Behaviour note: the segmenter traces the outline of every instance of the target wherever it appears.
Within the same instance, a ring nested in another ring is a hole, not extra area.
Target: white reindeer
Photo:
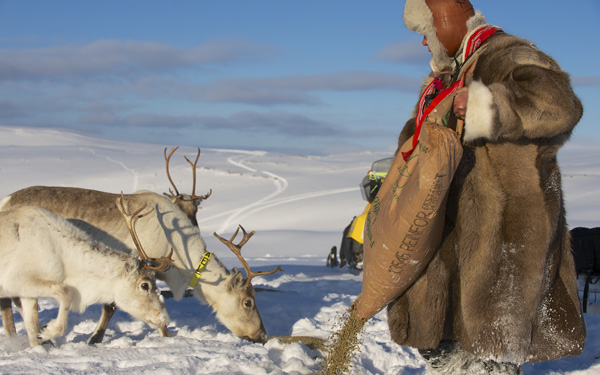
[[[23,206],[0,213],[0,297],[20,297],[24,322],[31,347],[64,334],[66,330],[69,310],[83,312],[89,304],[104,303],[114,303],[126,312],[156,328],[168,326],[169,318],[162,300],[157,291],[154,272],[143,268],[142,263],[132,256],[114,250],[97,241],[65,220],[42,208]],[[57,317],[41,331],[38,319],[37,300],[40,296],[54,298],[59,304]]]
[[[170,268],[157,274],[158,279],[164,280],[173,293],[175,299],[180,301],[188,288],[192,288],[192,294],[202,302],[211,306],[216,313],[216,317],[237,336],[254,342],[265,342],[267,337],[255,300],[255,290],[249,282],[254,275],[275,273],[281,269],[255,273],[243,262],[248,277],[245,283],[242,273],[236,269],[229,271],[215,255],[207,252],[205,243],[198,229],[189,218],[171,199],[181,194],[165,196],[151,192],[139,192],[125,196],[132,210],[147,207],[155,208],[154,214],[140,219],[137,230],[140,237],[144,239],[146,251],[149,257],[161,258],[173,251],[173,262]],[[33,186],[18,191],[0,200],[0,210],[27,205],[41,206],[68,220],[97,239],[118,250],[129,252],[133,245],[126,226],[112,203],[118,196],[114,194],[86,189],[58,187]],[[89,344],[101,342],[109,320],[115,309],[109,305],[105,305],[96,330],[89,340]],[[12,311],[3,300],[2,319],[8,336],[13,334]],[[161,336],[169,336],[168,330],[164,327],[161,331]],[[172,150],[169,158],[165,155],[168,175],[168,160],[176,148]],[[203,274],[199,279],[194,275]],[[193,199],[186,198],[188,203]]]

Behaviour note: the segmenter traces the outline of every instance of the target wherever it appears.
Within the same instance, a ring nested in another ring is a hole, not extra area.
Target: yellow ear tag
[[[212,253],[208,252],[205,252],[194,273],[188,285],[193,288],[196,286],[204,271],[211,257]]]

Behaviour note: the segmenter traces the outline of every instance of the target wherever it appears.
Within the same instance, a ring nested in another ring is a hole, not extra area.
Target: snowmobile
[[[348,226],[344,229],[339,252],[340,261],[337,260],[337,247],[333,246],[327,259],[327,266],[332,268],[338,266],[341,268],[348,264],[349,270],[354,273],[362,271],[363,255],[363,233],[366,218],[372,203],[394,160],[393,156],[373,162],[371,168],[363,178],[360,184],[362,198],[367,201],[367,205],[361,214],[353,218]]]

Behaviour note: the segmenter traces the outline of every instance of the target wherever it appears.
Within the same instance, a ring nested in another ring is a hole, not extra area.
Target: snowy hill
[[[199,225],[209,248],[230,268],[240,266],[236,258],[211,234],[215,231],[228,238],[239,224],[257,233],[243,250],[251,265],[259,270],[281,264],[285,272],[253,279],[255,286],[272,292],[257,292],[257,303],[269,337],[287,335],[329,337],[334,320],[348,307],[360,292],[361,277],[345,270],[325,268],[325,258],[330,248],[340,242],[342,229],[365,207],[357,186],[373,161],[390,155],[384,152],[338,154],[322,157],[296,156],[244,150],[203,149],[199,162],[196,194],[204,194],[212,189],[212,196],[203,203],[198,214]],[[312,374],[322,354],[299,343],[285,344],[273,339],[263,346],[238,339],[216,320],[210,309],[191,297],[178,301],[166,299],[172,337],[163,339],[151,328],[121,312],[113,318],[102,344],[88,347],[85,342],[95,326],[101,306],[92,306],[83,314],[70,314],[68,334],[57,339],[54,348],[29,348],[20,316],[15,314],[19,336],[9,340],[0,333],[0,374],[7,374],[268,374]],[[165,172],[163,149],[172,145],[140,144],[93,138],[57,130],[0,127],[0,197],[29,185],[75,186],[112,192],[146,190],[162,193],[170,188]],[[570,226],[598,226],[600,172],[597,162],[600,153],[596,145],[573,141],[564,148],[560,156]],[[380,313],[368,323],[362,352],[355,374],[424,374],[424,364],[414,350],[397,346],[389,338],[385,313]],[[524,374],[600,374],[600,314],[586,314],[589,333],[585,352],[579,357],[524,366]],[[171,159],[171,174],[180,192],[191,192],[191,167],[182,157],[195,158],[196,148],[180,148]],[[43,300],[40,305],[42,324],[57,315],[54,300]]]

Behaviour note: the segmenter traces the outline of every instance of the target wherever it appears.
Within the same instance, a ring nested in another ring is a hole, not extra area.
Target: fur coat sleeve
[[[465,84],[470,89],[463,138],[464,153],[449,192],[443,240],[438,251],[419,279],[401,296],[388,306],[388,322],[392,339],[401,345],[433,350],[444,339],[458,341],[463,349],[484,358],[516,363],[554,359],[582,353],[586,332],[578,294],[561,187],[561,176],[556,157],[559,147],[567,140],[582,114],[582,105],[572,90],[568,76],[553,60],[526,41],[507,34],[497,34],[488,40]],[[400,145],[414,133],[414,119],[408,121],[399,137]]]
[[[555,61],[524,40],[503,34],[496,36],[493,48],[487,50],[480,58],[474,72],[476,79],[469,84],[469,98],[466,115],[464,141],[468,142],[481,138],[491,141],[545,138],[549,138],[570,133],[582,114],[582,105],[572,91],[568,75],[562,71]]]

